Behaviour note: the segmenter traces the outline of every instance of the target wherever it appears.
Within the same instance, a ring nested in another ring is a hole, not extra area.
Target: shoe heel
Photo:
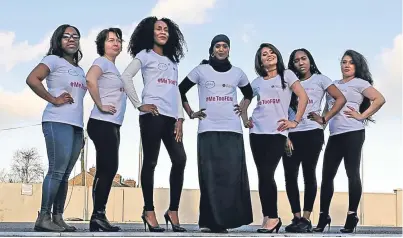
[[[147,228],[147,224],[145,223],[147,223],[144,216],[140,217],[142,218],[144,225],[144,231],[146,232],[147,231],[146,226]]]
[[[166,223],[166,228],[168,231],[168,217],[166,216],[164,216]]]
[[[330,232],[331,224],[331,222],[329,220],[328,227],[328,232]]]

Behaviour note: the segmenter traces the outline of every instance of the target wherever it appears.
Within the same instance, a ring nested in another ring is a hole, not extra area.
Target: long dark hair
[[[70,27],[74,28],[78,35],[81,37],[80,31],[74,26],[67,24],[63,24],[58,27],[54,32],[51,38],[50,43],[50,47],[46,55],[56,55],[63,58],[64,52],[61,41],[64,33],[67,28]],[[73,55],[73,61],[78,67],[78,62],[82,59],[83,55],[81,51],[80,47],[79,47],[77,52]]]
[[[288,65],[288,69],[292,70],[300,80],[303,77],[297,69],[294,64],[294,62],[295,54],[299,51],[300,51],[304,52],[307,56],[310,62],[310,66],[309,70],[311,74],[321,74],[321,73],[316,64],[312,55],[309,51],[304,48],[298,48],[300,49],[295,49],[291,54],[289,58]],[[291,98],[290,105],[290,107],[295,113],[297,110],[298,103],[297,96],[293,91]]]
[[[156,21],[158,21],[157,17],[147,17],[140,22],[135,29],[131,36],[130,41],[128,47],[128,51],[130,55],[134,58],[139,52],[145,49],[148,51],[154,48],[154,25]],[[179,28],[179,26],[171,20],[167,18],[159,19],[166,23],[168,27],[169,36],[167,41],[163,48],[163,54],[167,57],[173,62],[178,63],[184,57],[184,53],[183,46],[187,47],[183,35]]]
[[[373,81],[371,72],[369,70],[368,64],[366,58],[361,54],[353,50],[349,49],[344,53],[342,59],[346,56],[350,56],[352,59],[353,63],[355,66],[355,77],[358,78],[362,79],[373,85]],[[359,112],[362,113],[368,109],[371,104],[370,99],[364,96],[363,102],[361,104],[359,108]],[[364,120],[364,124],[368,124],[368,121],[375,122],[372,117],[370,117]]]
[[[284,76],[285,67],[282,56],[278,49],[273,45],[269,43],[262,43],[258,49],[255,55],[255,71],[259,76],[264,77],[268,75],[266,71],[263,66],[261,58],[261,53],[262,49],[266,47],[272,50],[275,55],[276,53],[277,59],[277,65],[276,63],[277,73],[280,75],[281,79],[282,88],[285,89],[286,87]]]

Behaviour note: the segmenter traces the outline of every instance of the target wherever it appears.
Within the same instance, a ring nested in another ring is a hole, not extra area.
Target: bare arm
[[[304,89],[298,80],[296,82],[292,84],[291,89],[294,92],[298,98],[298,105],[296,114],[295,119],[298,122],[300,122],[306,109],[308,101],[308,97]]]
[[[384,105],[386,101],[383,95],[377,90],[373,87],[370,87],[363,91],[363,95],[372,101],[372,102],[369,108],[361,114],[362,119],[366,119],[373,115]]]
[[[102,71],[100,67],[96,65],[93,65],[89,70],[86,76],[87,87],[90,94],[94,102],[98,108],[99,109],[101,110],[102,108],[102,104],[99,93],[98,84],[98,80],[101,75],[102,75]]]
[[[113,114],[116,113],[116,109],[114,105],[102,105],[102,102],[100,98],[99,90],[98,85],[98,81],[101,76],[103,73],[100,67],[96,65],[93,65],[89,70],[86,76],[87,87],[90,94],[94,102],[98,109],[102,112]]]
[[[325,106],[326,112],[324,111],[322,115],[325,119],[326,123],[327,122],[342,109],[346,102],[346,99],[340,90],[334,85],[330,85],[327,89],[327,91],[331,97],[335,98],[335,102],[333,106],[329,112],[327,102]]]
[[[66,103],[73,103],[73,99],[70,94],[66,93],[64,93],[58,97],[53,96],[47,91],[42,83],[43,80],[50,74],[50,70],[49,69],[45,64],[41,63],[34,68],[28,76],[26,80],[27,85],[32,89],[32,91],[40,97],[48,102],[53,104],[57,106]]]

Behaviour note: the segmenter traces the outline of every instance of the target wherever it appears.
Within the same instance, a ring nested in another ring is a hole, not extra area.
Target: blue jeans
[[[46,145],[49,164],[48,171],[43,183],[42,194],[41,213],[50,213],[53,205],[53,214],[62,214],[63,212],[68,189],[68,180],[71,172],[80,154],[81,149],[83,146],[83,130],[82,128],[62,123],[54,122],[42,122],[42,129],[44,134]]]

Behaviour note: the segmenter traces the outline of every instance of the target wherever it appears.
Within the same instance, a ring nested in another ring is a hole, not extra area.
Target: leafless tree
[[[11,177],[10,181],[14,182],[25,183],[31,183],[42,182],[44,175],[44,170],[41,158],[36,148],[26,148],[28,149],[23,149],[15,151],[11,167]]]
[[[9,175],[5,169],[3,168],[4,169],[0,169],[0,183],[4,183],[9,181]]]

